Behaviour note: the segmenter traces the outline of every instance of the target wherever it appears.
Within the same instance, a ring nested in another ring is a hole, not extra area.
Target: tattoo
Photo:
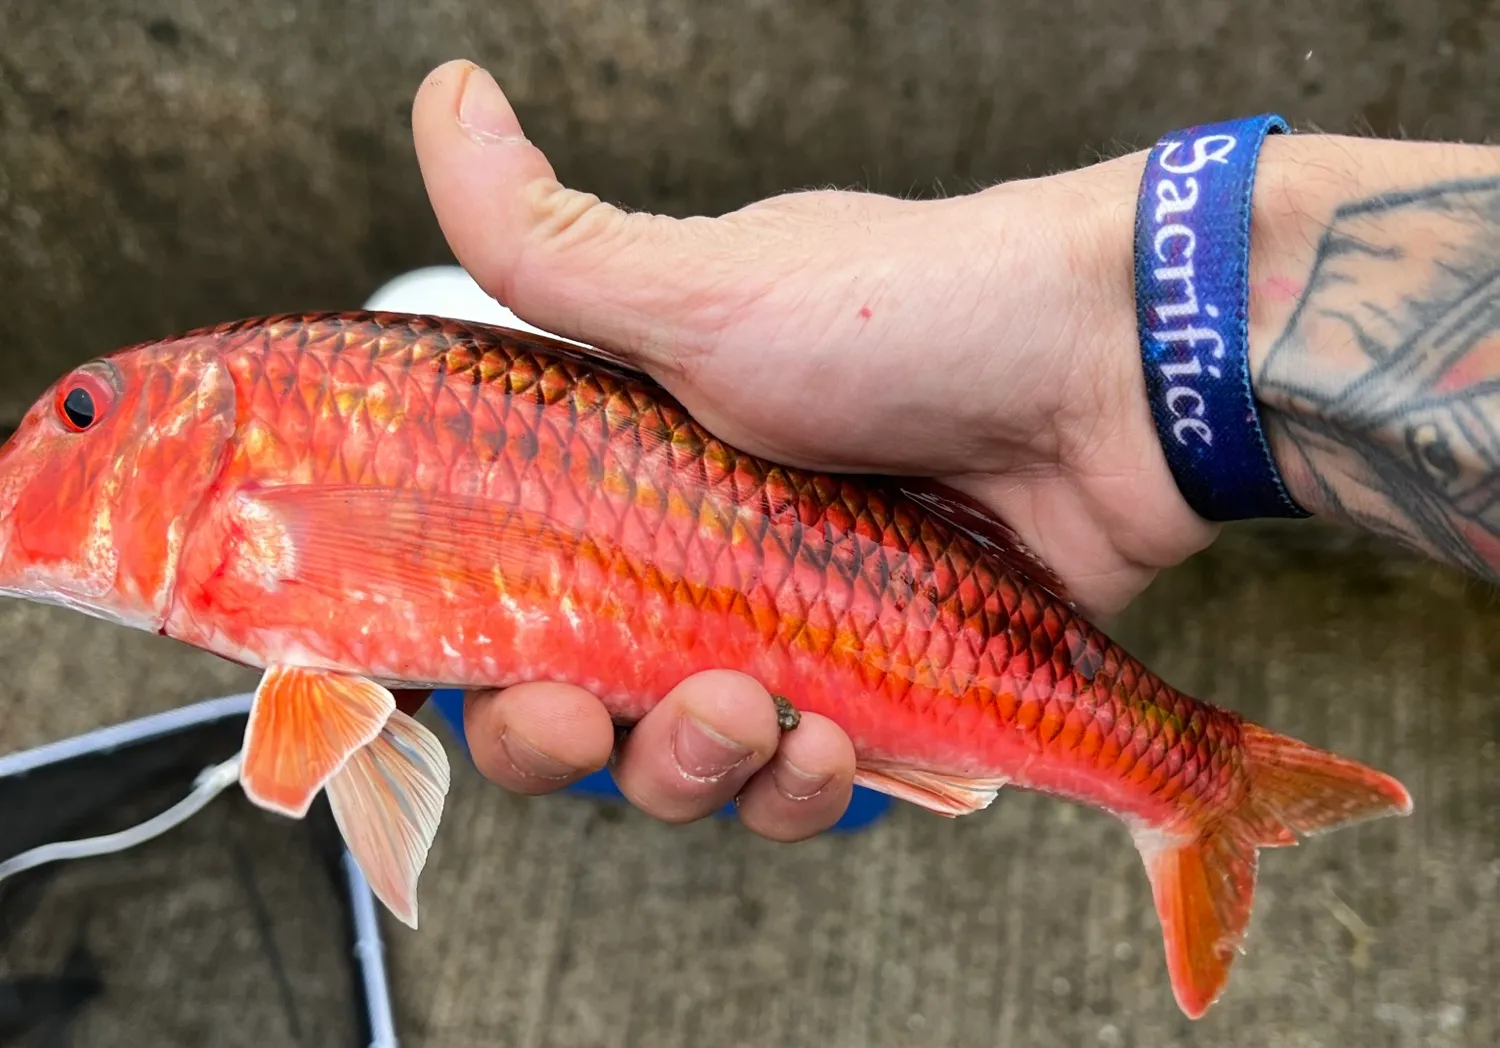
[[[1500,177],[1447,183],[1356,202],[1339,209],[1323,235],[1302,299],[1256,376],[1256,393],[1266,404],[1266,426],[1288,481],[1307,508],[1356,523],[1489,579],[1500,580]]]
[[[1255,383],[1272,445],[1293,490],[1307,509],[1343,518],[1493,581],[1500,581],[1500,177],[1442,184],[1378,197],[1339,208],[1322,237],[1308,284],[1285,329],[1259,370]]]

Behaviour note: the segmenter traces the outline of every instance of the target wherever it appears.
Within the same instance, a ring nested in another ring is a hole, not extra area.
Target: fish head
[[[36,400],[0,452],[0,593],[73,609],[131,627],[159,631],[169,614],[178,561],[196,512],[214,488],[234,433],[236,402],[233,380],[220,354],[206,338],[187,338],[138,346],[84,363],[57,380]]]

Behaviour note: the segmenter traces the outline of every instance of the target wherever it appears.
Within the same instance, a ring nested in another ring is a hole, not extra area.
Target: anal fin
[[[948,817],[956,817],[984,809],[992,803],[999,791],[1009,780],[999,777],[984,779],[964,778],[910,768],[878,768],[862,766],[856,769],[855,783]]]
[[[420,723],[399,710],[393,713],[376,739],[353,755],[329,782],[327,792],[333,814],[348,847],[374,893],[398,919],[414,929],[417,925],[417,883],[438,827],[450,781],[450,771],[445,752],[437,738]]]
[[[245,795],[260,807],[295,818],[304,817],[316,795],[351,757],[375,738],[397,707],[390,690],[363,677],[287,666],[269,667],[256,690],[247,726],[240,779]]]

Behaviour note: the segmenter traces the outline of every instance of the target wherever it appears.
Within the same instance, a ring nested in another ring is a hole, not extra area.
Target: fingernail
[[[555,781],[572,778],[579,770],[561,762],[506,731],[501,734],[499,742],[511,764],[524,775],[532,778]]]
[[[516,114],[491,74],[483,68],[476,67],[468,74],[459,105],[458,122],[475,140],[488,144],[500,142],[527,142]]]
[[[799,801],[811,799],[823,791],[831,780],[832,775],[809,773],[787,760],[782,760],[775,765],[772,770],[773,779],[779,791],[789,799]]]
[[[674,755],[680,770],[689,777],[705,780],[714,780],[722,777],[747,760],[752,754],[751,750],[730,740],[705,724],[688,715],[679,719],[674,738]]]

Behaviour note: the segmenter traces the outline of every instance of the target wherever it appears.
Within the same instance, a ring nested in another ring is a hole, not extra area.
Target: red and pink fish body
[[[340,314],[243,321],[124,351],[76,370],[42,396],[0,455],[0,589],[156,631],[266,671],[248,729],[241,783],[257,803],[297,816],[325,786],[346,837],[387,905],[414,922],[416,878],[437,823],[448,772],[436,739],[394,707],[392,687],[491,688],[537,679],[574,682],[598,693],[621,724],[635,721],[688,674],[713,667],[745,671],[796,707],[833,718],[854,740],[861,783],[951,816],[985,807],[1003,784],[1046,791],[1117,814],[1132,831],[1153,884],[1175,992],[1184,1012],[1199,1016],[1222,990],[1252,907],[1257,850],[1368,817],[1411,810],[1406,790],[1383,774],[1274,734],[1173,689],[1077,614],[1059,583],[983,510],[931,484],[822,474],[777,466],[717,441],[651,380],[548,339],[463,323],[394,315]]]

